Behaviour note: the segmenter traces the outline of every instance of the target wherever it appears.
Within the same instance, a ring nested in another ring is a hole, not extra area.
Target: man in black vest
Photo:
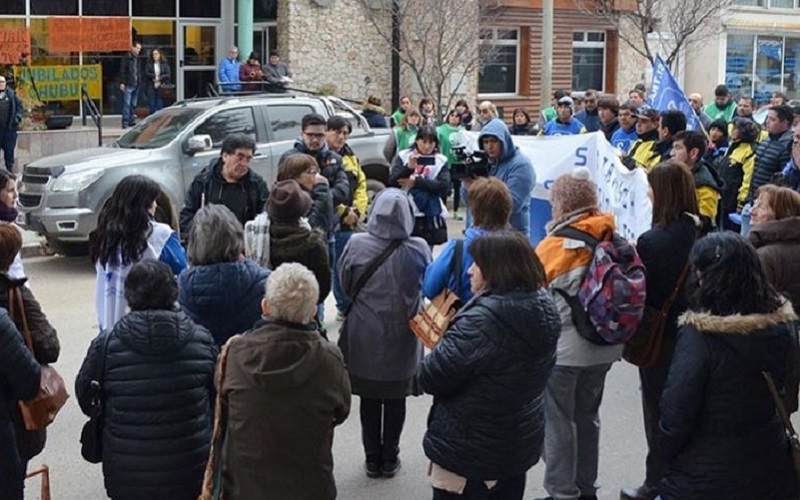
[[[5,76],[0,75],[0,148],[3,151],[6,169],[10,172],[13,172],[14,162],[14,156],[17,138],[17,131],[23,115],[23,106],[20,100],[16,95],[13,89],[9,88]]]

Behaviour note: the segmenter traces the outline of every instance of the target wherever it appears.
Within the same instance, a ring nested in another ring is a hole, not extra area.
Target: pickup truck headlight
[[[93,169],[74,173],[68,173],[56,178],[52,186],[52,191],[57,192],[74,192],[84,190],[100,178],[104,173],[104,169]]]

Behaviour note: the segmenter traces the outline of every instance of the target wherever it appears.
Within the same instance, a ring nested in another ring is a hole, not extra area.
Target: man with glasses
[[[623,160],[623,164],[631,170],[640,167],[650,169],[654,167],[661,159],[661,155],[656,151],[655,147],[659,140],[659,133],[660,115],[658,111],[647,105],[643,105],[637,112],[636,116],[637,120],[635,126],[638,139],[633,144],[630,149],[629,154]]]
[[[242,86],[239,82],[239,77],[241,64],[238,58],[239,52],[237,46],[230,46],[227,57],[220,61],[218,69],[218,81],[221,92],[238,92],[242,90]]]
[[[584,125],[586,132],[593,132],[601,130],[602,124],[599,114],[598,106],[599,98],[598,92],[593,89],[589,89],[584,92],[584,108],[574,116],[575,118]]]
[[[185,240],[191,223],[198,210],[207,204],[218,204],[225,205],[243,225],[254,218],[264,210],[269,193],[264,179],[250,168],[256,147],[254,139],[244,133],[229,134],[223,141],[220,156],[204,169],[194,178],[186,196],[180,215],[180,223],[181,237]]]
[[[0,75],[0,149],[2,149],[4,154],[5,166],[8,171],[13,173],[14,161],[14,156],[17,138],[17,130],[22,119],[24,110],[22,103],[15,93],[13,89],[9,88],[5,76]]]
[[[498,111],[495,105],[489,101],[482,101],[479,105],[478,109],[479,113],[476,124],[473,127],[471,131],[478,132],[492,120],[498,117]]]

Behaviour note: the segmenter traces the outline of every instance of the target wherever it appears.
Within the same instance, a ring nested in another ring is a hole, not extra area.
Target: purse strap
[[[687,258],[687,262],[677,280],[676,285],[667,301],[662,305],[661,312],[663,316],[667,316],[667,315],[673,304],[677,299],[678,295],[684,284],[689,272],[690,267],[690,263]]]
[[[347,316],[360,292],[377,270],[402,243],[402,240],[392,240],[383,252],[370,262],[364,272],[359,278],[355,285],[351,299],[349,304],[344,312],[344,316]]]
[[[198,500],[220,500],[222,496],[222,452],[227,432],[228,406],[223,395],[223,386],[225,378],[229,348],[240,335],[234,335],[223,346],[219,357],[217,373],[217,383],[212,440],[209,456],[204,475],[201,493]]]
[[[463,254],[464,242],[462,239],[458,239],[455,246],[453,259],[451,261],[449,272],[455,279],[455,291],[457,295],[460,292],[462,284],[463,264]]]
[[[33,346],[32,338],[29,327],[21,291],[19,287],[12,286],[9,290],[8,294],[9,294],[8,302],[9,306],[9,315],[12,322],[16,323],[16,311],[19,311],[19,316],[23,326],[21,334],[22,333],[26,345],[31,352],[35,357],[35,352]]]
[[[778,392],[771,374],[765,371],[761,371],[774,401],[777,410],[784,426],[790,437],[794,438],[796,434],[795,430],[792,424],[788,413]]]

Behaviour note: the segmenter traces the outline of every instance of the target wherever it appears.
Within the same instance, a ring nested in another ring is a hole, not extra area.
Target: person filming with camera
[[[432,249],[434,245],[444,244],[447,240],[447,226],[444,217],[445,211],[442,199],[449,191],[451,180],[449,167],[446,156],[440,153],[440,144],[436,129],[432,126],[423,126],[417,134],[414,143],[410,148],[398,152],[393,161],[388,181],[388,187],[396,187],[405,190],[408,194],[415,219],[415,224],[411,235],[422,237]]]
[[[514,144],[506,124],[500,118],[494,118],[483,127],[478,138],[478,147],[483,153],[488,164],[488,176],[497,178],[504,182],[511,192],[513,205],[509,221],[511,227],[529,237],[530,233],[530,202],[531,192],[536,181],[535,173],[531,162]],[[466,188],[469,207],[469,191],[476,177],[486,172],[481,167],[480,162],[473,162],[463,178],[462,182]],[[471,217],[468,217],[468,228],[471,224]]]

